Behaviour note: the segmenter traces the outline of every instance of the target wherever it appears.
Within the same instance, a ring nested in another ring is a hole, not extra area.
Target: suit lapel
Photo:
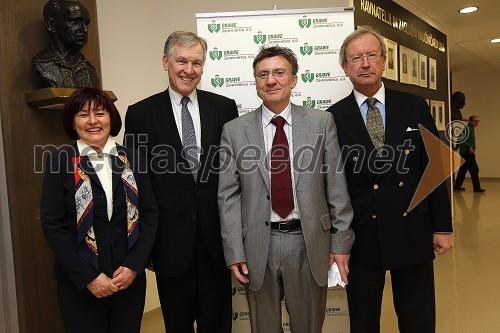
[[[353,144],[360,144],[365,147],[366,151],[369,152],[375,148],[370,138],[369,134],[354,96],[354,93],[352,92],[348,99],[348,105],[341,110],[342,115],[340,121],[346,136],[348,137]]]
[[[199,142],[198,144],[202,149],[202,153],[200,157],[200,168],[198,174],[198,178],[201,177],[202,172],[201,172],[204,168],[213,138],[215,137],[214,130],[216,127],[216,123],[217,121],[213,103],[203,91],[197,90],[199,111],[200,112],[201,144]]]
[[[386,114],[385,140],[385,144],[389,145],[394,148],[400,145],[408,124],[409,112],[405,109],[401,107],[401,104],[394,95],[391,90],[386,88],[386,104],[385,108]]]
[[[182,150],[182,143],[177,126],[175,120],[171,102],[169,93],[167,88],[161,95],[160,99],[158,100],[157,107],[154,111],[159,125],[163,130],[159,133],[163,133],[161,135],[165,136],[165,139],[160,141],[173,147],[177,154],[177,156],[181,156],[180,154]]]
[[[297,185],[300,173],[297,169],[302,169],[302,163],[303,153],[298,155],[299,148],[303,147],[309,142],[310,122],[306,116],[306,109],[295,105],[291,103],[292,123],[292,130],[293,152],[294,159],[291,161],[294,174],[294,179],[295,185]],[[294,162],[298,157],[299,159],[296,164]]]
[[[262,124],[262,106],[254,112],[252,117],[248,117],[248,126],[245,126],[245,131],[248,141],[250,145],[256,145],[258,150],[261,152],[259,161],[257,161],[259,169],[267,187],[270,192],[270,188],[269,169],[266,164],[267,162],[267,153],[265,149]]]
[[[113,194],[115,191],[117,186],[120,181],[125,165],[121,159],[118,156],[112,155],[110,157],[111,162],[112,174],[112,186]],[[126,156],[125,152],[118,148],[118,152],[120,155],[124,155]]]

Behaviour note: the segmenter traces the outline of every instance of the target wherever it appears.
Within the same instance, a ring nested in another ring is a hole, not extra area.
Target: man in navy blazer
[[[381,36],[370,27],[360,27],[346,38],[341,48],[339,62],[353,84],[355,91],[328,109],[334,116],[338,131],[339,143],[342,149],[349,192],[354,212],[352,226],[356,238],[351,252],[347,292],[350,316],[351,332],[379,332],[382,297],[386,271],[390,270],[396,312],[400,332],[435,332],[435,304],[433,266],[434,250],[442,254],[453,246],[451,212],[447,190],[444,182],[439,186],[412,210],[408,212],[408,207],[420,181],[428,161],[427,155],[419,129],[420,124],[437,136],[437,131],[425,100],[419,96],[387,89],[381,79],[386,59],[386,49]],[[379,146],[371,137],[380,138],[383,144]],[[381,120],[373,122],[374,113]],[[375,125],[381,130],[372,130]]]
[[[231,331],[232,319],[231,288],[230,273],[225,264],[223,253],[217,200],[219,159],[218,151],[223,125],[238,116],[235,100],[195,88],[201,79],[207,48],[206,41],[192,33],[179,31],[171,34],[166,41],[163,59],[163,65],[169,76],[169,88],[165,91],[147,98],[129,107],[126,116],[125,145],[148,150],[148,165],[159,208],[159,223],[152,258],[166,331],[170,333],[183,333],[194,332],[193,324],[195,320],[198,332],[226,333]],[[201,149],[195,156],[190,155],[185,147],[188,133]]]

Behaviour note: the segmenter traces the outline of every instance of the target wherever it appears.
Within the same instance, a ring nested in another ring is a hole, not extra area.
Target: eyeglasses
[[[377,60],[380,56],[380,54],[375,52],[371,52],[365,55],[356,55],[346,60],[348,61],[355,65],[359,64],[362,62],[365,57],[369,63]]]
[[[96,118],[101,118],[105,117],[108,113],[108,111],[104,110],[94,110],[90,112],[89,112],[85,110],[81,110],[74,116],[82,119],[87,119],[89,118],[91,113],[93,113]]]
[[[282,78],[289,73],[287,70],[283,69],[277,69],[272,72],[267,71],[263,71],[259,72],[254,76],[258,79],[264,81],[268,79],[271,74],[274,78]]]

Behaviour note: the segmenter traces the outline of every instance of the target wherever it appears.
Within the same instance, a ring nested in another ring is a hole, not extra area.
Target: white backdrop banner
[[[353,87],[338,63],[338,56],[341,44],[345,37],[354,30],[354,17],[353,8],[320,8],[316,9],[304,9],[196,14],[198,35],[206,39],[208,43],[207,57],[201,82],[202,89],[223,95],[235,99],[240,115],[252,111],[263,103],[256,93],[252,62],[260,47],[267,45],[278,45],[288,47],[296,53],[299,65],[298,84],[292,92],[292,102],[296,104],[324,110],[350,93]],[[329,289],[325,321],[323,332],[334,333],[349,333],[348,307],[345,292],[341,287]],[[249,315],[244,288],[233,277],[233,332],[238,333],[250,333]],[[290,332],[290,325],[286,309],[283,305],[283,332]]]

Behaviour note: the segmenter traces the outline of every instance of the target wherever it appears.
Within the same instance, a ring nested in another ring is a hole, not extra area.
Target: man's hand
[[[240,262],[242,263],[237,263],[229,266],[235,276],[238,280],[239,281],[244,284],[248,284],[249,283],[248,274],[248,270],[247,266],[245,262]]]
[[[96,298],[101,298],[109,296],[118,291],[118,287],[114,284],[111,279],[107,277],[103,272],[100,275],[87,285],[87,287],[92,293]]]
[[[453,237],[451,233],[434,233],[433,236],[433,240],[434,250],[440,255],[444,254],[446,251],[454,246],[454,241]]]
[[[347,277],[349,273],[349,259],[350,255],[348,254],[342,254],[330,253],[330,259],[329,261],[330,267],[330,269],[334,262],[336,262],[340,272],[342,280],[344,281],[347,286],[348,281]]]
[[[113,273],[113,277],[112,282],[113,283],[117,286],[119,290],[123,290],[127,288],[134,280],[138,273],[126,267],[122,266],[121,266]]]

